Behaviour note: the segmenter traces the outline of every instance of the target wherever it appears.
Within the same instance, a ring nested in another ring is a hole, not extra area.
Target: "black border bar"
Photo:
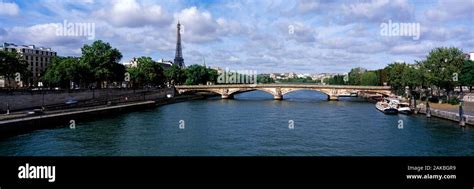
[[[432,185],[449,184],[463,185],[474,188],[474,157],[0,157],[0,185],[1,189],[8,188],[1,186],[38,184],[49,186],[57,185],[112,184],[219,184],[303,184],[356,185],[360,184],[403,185],[434,184]],[[406,174],[417,174],[416,171],[408,170],[407,166],[425,166],[429,165],[450,165],[455,166],[456,170],[441,170],[426,172],[420,172],[420,174],[455,174],[457,179],[447,180],[410,180],[406,179]],[[56,182],[50,183],[45,179],[18,179],[18,168],[26,164],[40,166],[56,166]]]

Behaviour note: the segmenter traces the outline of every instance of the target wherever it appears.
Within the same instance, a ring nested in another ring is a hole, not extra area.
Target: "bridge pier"
[[[274,100],[283,100],[283,95],[274,95]]]
[[[336,95],[328,95],[328,101],[337,101],[338,100],[338,96]]]
[[[224,99],[234,99],[234,96],[232,95],[221,95],[221,98]]]

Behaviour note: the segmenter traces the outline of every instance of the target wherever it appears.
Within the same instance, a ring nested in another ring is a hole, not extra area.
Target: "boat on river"
[[[410,107],[409,103],[398,103],[398,107],[397,109],[399,113],[406,114],[411,114],[412,112],[411,108]]]
[[[398,103],[396,99],[391,99],[385,98],[380,101],[376,103],[375,107],[380,111],[386,114],[397,114],[398,112],[398,108],[397,110],[398,104]]]

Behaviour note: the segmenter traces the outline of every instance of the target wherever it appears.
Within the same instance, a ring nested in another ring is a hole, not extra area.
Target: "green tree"
[[[420,65],[419,63],[415,64],[398,63],[394,63],[389,65],[385,68],[387,75],[388,83],[397,94],[401,95],[405,93],[405,87],[409,87],[410,91],[417,87],[421,87],[425,86],[426,81],[424,73],[425,71]]]
[[[208,75],[207,81],[208,79],[208,81],[213,83],[216,84],[217,82],[217,80],[219,75],[217,70],[209,68],[206,68]]]
[[[405,88],[404,83],[403,73],[404,73],[406,67],[407,67],[405,63],[391,63],[393,64],[389,64],[385,69],[387,73],[388,81],[388,83],[397,94],[403,94]]]
[[[212,80],[216,81],[217,78],[210,78],[213,77],[209,72],[211,72],[204,66],[195,64],[190,66],[185,70],[187,78],[185,82],[186,85],[191,85],[206,84],[208,80],[209,81],[213,81]],[[217,75],[217,70],[216,72],[216,77]]]
[[[26,61],[19,57],[19,55],[15,52],[4,51],[0,51],[0,76],[3,76],[7,82],[7,86],[10,83],[11,79],[15,78],[16,74],[16,73],[20,73],[20,79],[26,84],[28,80],[28,79],[31,75],[31,72],[27,69],[28,65]]]
[[[138,67],[131,67],[126,70],[130,77],[130,81],[131,83],[133,88],[135,88],[143,85],[144,77],[140,72],[140,71]]]
[[[127,70],[130,75],[132,82],[136,87],[136,85],[143,86],[161,86],[164,84],[165,78],[164,71],[161,65],[160,65],[151,59],[153,58],[147,57],[139,57],[137,60],[137,67],[132,67]]]
[[[361,85],[368,86],[377,86],[379,84],[379,80],[376,73],[372,71],[367,71],[369,72],[364,72],[361,76]]]
[[[164,71],[165,76],[168,82],[173,85],[179,85],[183,84],[186,80],[186,72],[175,64],[174,63],[171,67]]]
[[[448,92],[453,91],[455,86],[461,84],[453,78],[453,74],[460,74],[464,62],[464,58],[463,53],[460,49],[452,47],[449,48],[443,47],[431,50],[427,57],[425,61],[422,62],[424,67],[427,71],[425,75],[429,83],[431,83],[437,86],[442,89],[446,89]]]
[[[324,79],[324,82],[330,85],[344,85],[347,83],[344,80],[345,75],[335,75],[335,76],[328,78]]]
[[[468,86],[470,87],[470,91],[472,91],[472,86],[474,86],[474,61],[469,60],[465,60],[461,70],[460,78],[460,83],[464,86]]]
[[[49,66],[44,76],[43,75],[43,80],[47,86],[54,87],[68,88],[72,86],[70,86],[70,82],[74,82],[74,84],[84,88],[88,86],[88,85],[93,79],[92,77],[93,75],[88,64],[86,64],[80,61],[80,58],[70,57],[54,57],[51,61]]]
[[[349,84],[352,85],[361,85],[361,77],[362,75],[365,71],[365,69],[359,67],[357,68],[353,68],[349,73]]]
[[[122,57],[120,51],[113,47],[108,43],[99,40],[92,43],[92,45],[84,45],[81,50],[82,50],[82,56],[81,61],[84,63],[89,65],[92,71],[94,78],[96,82],[100,83],[99,87],[107,87],[107,84],[115,81],[119,82],[123,81],[125,71],[125,67],[118,63]]]
[[[404,72],[403,70],[402,77],[402,85],[406,87],[407,86],[408,86],[410,90],[416,89],[415,88],[415,87],[424,85],[423,84],[423,73],[421,69],[416,65],[405,65]]]
[[[385,69],[378,69],[380,70],[376,70],[377,77],[379,80],[378,84],[379,86],[383,86],[386,83],[388,83],[388,77],[387,70]]]
[[[275,82],[274,79],[267,75],[257,75],[257,82],[260,83],[273,83]]]

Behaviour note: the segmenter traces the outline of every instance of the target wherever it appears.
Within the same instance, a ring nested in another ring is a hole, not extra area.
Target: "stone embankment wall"
[[[172,94],[174,97],[174,88],[168,88],[164,89],[142,89],[138,90],[126,89],[108,89],[86,90],[70,90],[72,91],[64,90],[38,91],[18,91],[8,92],[4,91],[0,92],[0,112],[5,112],[7,108],[7,103],[11,111],[20,110],[36,107],[41,107],[44,101],[44,106],[52,105],[63,104],[70,99],[81,101],[96,99],[104,99],[130,96],[129,97],[143,96],[143,100],[153,100],[166,97],[167,94]]]
[[[459,122],[459,113],[435,109],[431,109],[431,115],[435,117],[446,119],[454,121]],[[465,123],[469,125],[474,125],[474,116],[464,114],[466,122]],[[426,114],[426,109],[425,105],[418,105],[419,111],[421,113]]]

